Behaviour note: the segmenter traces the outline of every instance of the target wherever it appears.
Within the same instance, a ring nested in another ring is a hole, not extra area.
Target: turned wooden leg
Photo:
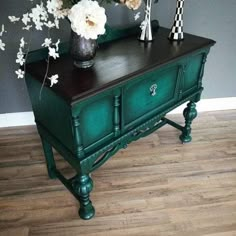
[[[74,190],[78,195],[80,204],[79,215],[82,219],[87,220],[91,219],[94,215],[95,214],[95,210],[89,197],[89,195],[93,188],[93,182],[89,175],[80,175],[82,176],[77,176],[77,178],[75,178],[72,184]]]
[[[47,166],[48,174],[51,179],[55,179],[57,178],[54,172],[54,171],[56,168],[54,157],[52,149],[52,147],[41,135],[41,139],[44,152],[46,162]]]
[[[196,104],[193,102],[189,102],[184,110],[183,114],[185,119],[185,126],[182,131],[182,133],[179,138],[183,142],[181,143],[186,143],[191,142],[192,139],[191,134],[191,126],[193,119],[197,117],[197,110],[194,108],[196,108]]]

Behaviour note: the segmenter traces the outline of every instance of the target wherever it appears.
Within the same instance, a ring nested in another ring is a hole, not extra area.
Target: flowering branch
[[[22,29],[30,32],[30,37],[28,42],[26,42],[23,36],[20,40],[19,49],[16,56],[16,63],[20,65],[20,68],[15,71],[17,78],[24,78],[25,76],[26,62],[28,57],[32,35],[32,30],[41,31],[45,28],[47,28],[49,32],[52,28],[59,29],[59,21],[67,17],[70,19],[72,30],[81,36],[87,39],[97,39],[98,35],[105,34],[105,24],[107,19],[105,13],[105,9],[99,6],[98,2],[93,0],[48,0],[42,1],[38,4],[36,4],[26,12],[20,16],[8,16],[9,21],[14,24],[19,23],[23,24]],[[59,46],[60,40],[53,44],[50,35],[47,36],[41,46],[48,48],[47,66],[43,81],[43,87],[47,78],[50,80],[50,87],[57,83],[59,76],[55,74],[48,78],[49,65],[51,56],[55,61],[59,56]],[[109,2],[114,1],[125,5],[132,10],[136,10],[141,4],[141,0],[103,0]],[[3,24],[0,30],[0,50],[4,51],[6,45],[2,39],[3,34],[6,32]],[[136,13],[134,18],[138,19],[140,17],[140,13]],[[39,92],[41,97],[42,88]],[[29,1],[34,4],[34,0]]]
[[[42,2],[40,4],[36,4],[35,7],[31,8],[29,12],[24,13],[21,17],[9,16],[8,19],[13,23],[21,22],[23,25],[22,29],[28,31],[33,32],[31,31],[34,27],[37,31],[42,31],[45,26],[49,30],[53,28],[59,29],[59,20],[64,19],[68,12],[68,9],[62,9],[63,4],[62,0],[47,0],[46,5]],[[25,69],[31,41],[31,36],[29,42],[30,43],[26,43],[23,36],[20,41],[20,45],[17,54],[16,63],[23,67],[24,64],[24,71],[20,68],[15,71],[17,78],[24,78],[25,74]],[[59,50],[58,46],[60,42],[60,40],[57,41],[57,43],[51,45],[51,38],[46,38],[42,46],[47,47],[49,51],[48,58],[52,57],[55,59],[59,57]],[[4,32],[6,32],[2,24],[2,29],[0,33],[0,49],[5,51],[5,42],[4,44],[1,38]],[[28,47],[24,53],[24,49],[26,44],[28,44]],[[45,77],[47,79],[48,68],[47,68],[46,72]],[[48,64],[47,66],[49,68],[49,59],[47,60]]]
[[[48,48],[49,51],[48,56],[46,62],[47,62],[47,66],[43,81],[40,91],[40,100],[41,98],[42,90],[46,81],[47,77],[51,82],[50,88],[51,87],[59,81],[56,80],[60,77],[58,75],[54,75],[50,77],[48,77],[49,66],[50,62],[50,57],[53,57],[55,59],[59,57],[59,52],[58,54],[59,48],[59,46],[60,40],[59,40],[55,43],[53,45],[52,40],[50,37],[50,31],[48,31],[48,38],[45,39],[43,44],[41,45],[44,47]]]
[[[29,42],[28,43],[28,47],[26,51],[25,60],[26,63],[26,61],[27,61],[30,49],[30,47],[32,39],[32,31],[30,31]],[[26,64],[25,62],[24,64],[24,72],[26,72]]]
[[[2,37],[4,33],[6,33],[4,25],[2,24],[0,35],[0,48],[3,52],[5,49],[5,43],[2,41],[1,37]]]

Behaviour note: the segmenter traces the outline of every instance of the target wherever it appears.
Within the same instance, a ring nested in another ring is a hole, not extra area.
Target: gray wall
[[[210,53],[206,67],[204,81],[205,90],[203,96],[205,98],[229,97],[236,96],[236,46],[235,42],[236,36],[236,0],[230,0],[224,1],[220,0],[185,0],[184,30],[187,32],[211,38],[217,41],[217,43]],[[1,3],[0,16],[0,26],[3,22],[7,26],[8,34],[4,39],[7,43],[7,48],[6,52],[0,52],[0,113],[19,112],[28,111],[32,110],[30,104],[25,85],[23,80],[17,80],[14,72],[18,66],[15,63],[15,56],[18,49],[19,40],[22,35],[16,25],[6,24],[7,20],[7,15],[19,15],[25,12],[30,5],[29,1],[25,0],[8,0]],[[154,6],[152,14],[154,18],[158,19],[161,25],[167,27],[171,27],[175,10],[175,0],[159,0],[159,3]],[[127,22],[133,22],[133,13],[121,7],[107,6],[107,13],[109,21],[114,25],[123,25]],[[68,40],[69,36],[70,28],[66,21],[62,26],[62,31],[53,34],[56,39],[59,35],[62,40]],[[39,47],[46,33],[41,33],[33,36],[31,48],[35,49]]]
[[[205,89],[203,93],[203,98],[211,98],[232,97],[236,97],[236,42],[235,44],[236,36],[236,0],[185,0],[184,17],[184,31],[190,33],[214,39],[217,43],[212,49],[207,60],[203,84]],[[156,15],[159,20],[161,25],[167,27],[171,27],[175,5],[174,0],[159,0],[158,6],[156,6]]]
[[[8,18],[9,15],[21,15],[26,12],[31,5],[30,1],[26,0],[5,0],[1,2],[0,15],[0,27],[3,22],[8,32],[3,39],[7,44],[5,52],[0,51],[0,114],[3,113],[17,112],[30,111],[31,107],[24,80],[20,79],[18,80],[16,76],[15,71],[18,67],[15,62],[16,54],[18,50],[19,46],[20,39],[22,36],[22,30],[19,30],[19,25],[9,23]],[[32,39],[31,50],[39,48],[43,41],[46,35],[46,32],[39,32],[41,33],[34,34]],[[63,32],[60,32],[60,38],[65,41],[68,37],[67,36],[69,33],[69,24],[65,21],[63,29]],[[29,33],[24,34],[25,39],[29,38]]]

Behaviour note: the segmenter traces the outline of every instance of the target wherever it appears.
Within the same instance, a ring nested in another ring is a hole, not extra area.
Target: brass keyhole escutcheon
[[[155,96],[156,94],[157,84],[153,84],[152,86],[151,84],[150,90],[151,96]]]

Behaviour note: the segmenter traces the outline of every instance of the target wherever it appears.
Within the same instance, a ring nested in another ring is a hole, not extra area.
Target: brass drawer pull
[[[155,96],[156,94],[157,84],[153,84],[153,86],[152,84],[150,88],[151,96]]]

